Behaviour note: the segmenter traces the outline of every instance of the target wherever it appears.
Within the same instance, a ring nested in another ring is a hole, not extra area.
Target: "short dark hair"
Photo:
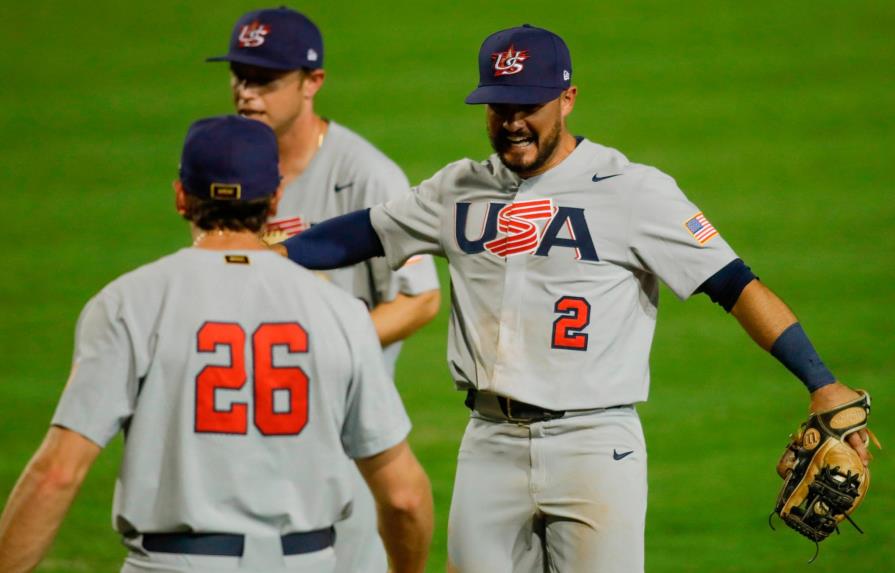
[[[257,233],[261,231],[270,214],[273,195],[246,201],[236,201],[213,199],[206,199],[187,194],[183,218],[193,223],[199,228],[205,231],[217,230],[246,231]]]

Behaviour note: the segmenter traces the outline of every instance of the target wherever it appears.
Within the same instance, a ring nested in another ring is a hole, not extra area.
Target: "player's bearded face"
[[[487,120],[489,137],[493,148],[507,168],[523,176],[535,175],[549,161],[556,151],[561,139],[562,129],[562,116],[558,99],[545,104],[537,105],[488,104]]]

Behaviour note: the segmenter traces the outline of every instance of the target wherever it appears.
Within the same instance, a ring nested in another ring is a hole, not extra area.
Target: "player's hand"
[[[811,393],[811,401],[810,408],[811,412],[821,412],[829,410],[841,404],[855,400],[861,397],[859,393],[839,382],[834,382]],[[866,446],[870,435],[866,428],[851,434],[845,439],[859,455],[865,466],[874,458]]]
[[[275,244],[269,245],[270,249],[284,257],[288,257],[288,252],[285,246],[281,243],[273,243]]]

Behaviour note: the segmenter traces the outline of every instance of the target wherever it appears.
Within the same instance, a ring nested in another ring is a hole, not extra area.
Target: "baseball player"
[[[126,443],[113,502],[113,523],[129,550],[122,572],[203,572],[229,570],[276,573],[334,570],[333,526],[351,497],[352,485],[345,454],[354,459],[379,504],[383,537],[395,571],[423,572],[432,528],[432,500],[426,476],[404,440],[411,426],[384,366],[373,326],[361,302],[268,251],[259,234],[268,216],[274,213],[281,193],[276,137],[268,126],[235,115],[201,120],[191,126],[183,147],[179,181],[175,182],[177,211],[192,223],[193,245],[114,280],[87,304],[78,322],[73,368],[46,438],[20,478],[0,519],[0,572],[32,571],[46,552],[87,471],[102,448],[122,429]]]
[[[647,491],[645,443],[634,404],[647,399],[649,380],[648,358],[656,320],[660,279],[682,300],[702,291],[734,315],[751,337],[790,369],[811,390],[811,409],[818,412],[860,397],[838,382],[820,360],[794,315],[783,302],[761,283],[671,177],[652,167],[631,162],[618,151],[571,134],[566,123],[577,97],[569,51],[562,38],[546,30],[527,25],[492,33],[479,51],[480,83],[465,102],[486,105],[488,134],[495,153],[483,162],[465,159],[449,164],[405,197],[325,223],[285,243],[290,258],[321,269],[383,254],[394,267],[420,252],[447,257],[453,282],[448,365],[458,388],[466,391],[472,414],[460,448],[449,526],[450,567],[463,572],[526,571],[643,572],[643,541]],[[864,430],[849,437],[865,464],[869,461]]]
[[[239,18],[233,29],[227,55],[209,60],[230,62],[232,97],[238,114],[267,123],[277,135],[285,187],[277,215],[267,222],[265,240],[273,244],[303,231],[318,222],[410,193],[409,183],[400,168],[360,136],[340,124],[320,117],[314,110],[314,97],[324,83],[324,50],[320,31],[308,17],[286,7],[252,11]],[[383,358],[388,372],[393,375],[402,340],[435,317],[439,307],[439,285],[431,255],[412,257],[395,272],[380,258],[324,273],[325,278],[367,304],[383,348]],[[355,472],[355,494],[349,518],[337,523],[336,551],[341,573],[384,573],[387,567],[384,548],[376,533],[375,504],[359,473]]]

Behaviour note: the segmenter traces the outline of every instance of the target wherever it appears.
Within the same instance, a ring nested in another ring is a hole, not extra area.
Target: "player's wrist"
[[[815,392],[836,382],[836,378],[823,362],[812,345],[800,323],[796,322],[787,328],[776,340],[771,347],[770,353],[801,381],[810,392]]]

